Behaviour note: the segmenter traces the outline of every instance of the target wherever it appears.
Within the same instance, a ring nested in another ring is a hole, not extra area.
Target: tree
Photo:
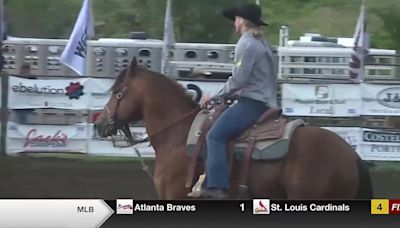
[[[38,0],[32,1],[20,0],[6,1],[7,13],[7,19],[9,26],[9,32],[11,36],[57,38],[70,33],[72,29],[67,25],[73,24],[76,19],[79,9],[81,1],[76,0],[68,1],[60,1]]]
[[[377,41],[381,42],[380,44],[385,46],[389,48],[389,47],[397,50],[400,50],[400,44],[399,40],[400,34],[400,5],[398,5],[382,10],[377,13],[383,22],[383,26],[385,31],[385,33],[376,34],[375,37]]]

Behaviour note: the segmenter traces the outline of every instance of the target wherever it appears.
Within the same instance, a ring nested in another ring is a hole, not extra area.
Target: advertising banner
[[[155,157],[155,152],[153,148],[149,142],[145,142],[138,144],[134,146],[122,148],[114,147],[113,143],[112,143],[111,139],[107,139],[99,138],[96,133],[94,129],[93,124],[89,124],[89,135],[90,139],[88,141],[88,153],[93,155],[112,156],[117,156],[138,157],[134,150],[134,148],[138,149],[142,157]],[[140,139],[145,139],[147,136],[145,128],[141,127],[132,127],[131,130],[135,137],[137,137]]]
[[[48,108],[69,109],[80,110],[87,109],[89,102],[90,92],[87,86],[90,79],[70,79],[66,80],[62,79],[45,80],[33,79],[27,79],[16,77],[10,77],[9,86],[9,93],[8,104],[10,109]]]
[[[90,87],[89,85],[90,91],[90,100],[88,109],[93,110],[102,110],[107,103],[110,99],[111,93],[110,89],[114,83],[115,79],[90,79]]]
[[[388,85],[364,84],[362,84],[362,114],[372,116],[400,116],[400,86]]]
[[[20,125],[9,121],[7,132],[7,153],[12,154],[22,152],[74,152],[85,153],[87,150],[88,128],[86,123],[71,125]]]
[[[362,136],[362,129],[358,127],[322,127],[324,128],[335,133],[343,139],[349,144],[353,147],[353,149],[360,153],[361,148]]]
[[[350,117],[359,116],[361,109],[361,89],[360,85],[350,84],[325,84],[321,85],[313,84],[282,84],[282,105],[283,113],[288,116],[309,116],[332,117]]]
[[[369,129],[363,129],[362,135],[361,156],[364,160],[383,160],[388,161],[393,160],[400,161],[400,132],[392,132],[379,130]]]
[[[220,90],[224,84],[223,82],[215,82],[195,81],[184,81],[178,80],[178,84],[179,82],[188,92],[192,96],[195,101],[199,102],[203,96],[207,95],[208,96],[212,96],[217,94]]]

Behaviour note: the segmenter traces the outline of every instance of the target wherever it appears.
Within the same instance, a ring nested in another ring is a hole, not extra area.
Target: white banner
[[[12,154],[22,152],[71,152],[84,153],[88,150],[86,149],[88,137],[88,126],[86,123],[73,125],[20,125],[9,121],[7,132],[7,153]]]
[[[362,115],[369,115],[373,116],[375,115],[392,116],[400,116],[400,86],[388,85],[364,84],[362,84]]]
[[[400,161],[400,132],[391,132],[379,130],[367,129],[363,129],[362,138],[361,153],[361,157],[365,160],[383,160],[387,161],[391,160],[395,160]]]
[[[323,85],[309,84],[282,84],[282,103],[283,113],[288,116],[320,116],[343,117],[352,117],[360,115],[361,107],[361,89],[360,85],[348,84],[327,84]]]
[[[115,80],[113,79],[91,79],[90,82],[90,91],[91,95],[90,98],[89,107],[87,107],[91,110],[102,110],[107,103],[110,99],[111,93],[111,91],[109,91]]]
[[[89,83],[90,79],[70,79],[66,80],[62,79],[45,80],[33,79],[26,79],[15,77],[10,77],[9,86],[9,94],[8,102],[10,109],[48,108],[70,109],[79,110],[87,109],[89,104],[90,92],[87,87]]]
[[[400,161],[400,132],[391,132],[380,130],[367,129],[354,127],[323,127],[326,129],[331,131],[335,133],[344,139],[348,143],[353,147],[363,160],[373,160],[396,161]]]
[[[89,124],[89,135],[90,139],[88,142],[88,154],[107,156],[117,156],[138,157],[134,150],[134,148],[138,149],[142,157],[155,157],[155,152],[153,148],[149,142],[146,142],[138,144],[133,147],[120,148],[114,147],[112,141],[107,139],[103,139],[97,138],[97,135],[93,128],[93,124]],[[145,128],[137,127],[132,127],[131,130],[132,133],[139,133],[140,138],[146,138],[147,136]]]
[[[89,105],[89,110],[102,110],[110,98],[111,94],[109,90],[115,81],[112,79],[90,79],[90,87],[91,95]],[[215,95],[218,91],[222,88],[223,82],[213,82],[191,81],[179,81],[178,79],[178,83],[184,87],[187,91],[193,98],[195,101],[199,102],[202,97],[206,95],[211,96]]]
[[[223,82],[214,82],[194,81],[179,81],[178,79],[178,83],[180,83],[184,88],[188,90],[188,93],[192,95],[194,100],[198,101],[199,102],[202,97],[206,95],[208,96],[212,96],[217,94],[224,84]]]
[[[109,90],[114,83],[114,79],[93,79],[89,78],[75,79],[27,79],[16,77],[10,77],[9,90],[9,109],[49,108],[83,110],[102,110],[106,104],[110,99],[111,93]],[[178,82],[192,95],[194,100],[199,101],[205,95],[211,96],[218,92],[221,87],[224,83],[220,82],[179,81]]]
[[[358,127],[324,127],[322,128],[326,129],[335,133],[343,139],[350,145],[352,146],[354,150],[355,150],[360,154],[361,149],[362,135],[362,129]]]

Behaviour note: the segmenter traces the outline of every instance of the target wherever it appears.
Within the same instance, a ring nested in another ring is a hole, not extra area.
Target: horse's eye
[[[121,99],[123,95],[120,91],[119,93],[116,94],[117,99]]]

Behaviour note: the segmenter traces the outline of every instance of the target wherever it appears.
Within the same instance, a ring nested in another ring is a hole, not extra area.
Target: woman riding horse
[[[229,169],[227,155],[227,143],[233,138],[238,136],[258,119],[269,108],[277,106],[276,89],[276,82],[277,78],[273,66],[272,52],[270,46],[264,41],[262,36],[261,25],[268,25],[260,19],[261,15],[261,8],[255,4],[248,4],[233,8],[224,11],[223,15],[234,22],[235,29],[241,36],[237,44],[235,51],[234,65],[232,75],[228,80],[219,94],[213,98],[205,97],[201,102],[204,107],[210,100],[218,100],[236,94],[239,98],[236,104],[224,111],[207,134],[207,145],[206,178],[203,186],[202,195],[207,198],[228,198],[229,180]]]
[[[201,109],[181,85],[174,80],[159,73],[139,67],[135,56],[127,69],[121,72],[111,89],[112,95],[99,116],[95,124],[98,135],[104,137],[115,135],[119,129],[125,129],[130,134],[127,124],[137,121],[144,121],[151,144],[155,151],[154,184],[160,199],[186,199],[191,189],[186,184],[189,174],[190,157],[187,144],[191,127]],[[302,126],[295,129],[288,140],[286,154],[278,159],[252,159],[248,165],[246,181],[250,198],[291,199],[369,199],[374,195],[368,168],[354,149],[344,140],[336,134],[323,128],[310,126]],[[262,42],[258,25],[266,24],[258,20],[261,13],[258,6],[247,6],[226,11],[224,15],[236,21],[235,26],[242,36],[237,46],[234,70],[223,91],[218,98],[237,93],[240,101],[224,112],[209,134],[209,155],[205,195],[214,198],[225,198],[228,181],[228,174],[226,160],[226,140],[238,134],[258,118],[260,114],[270,107],[276,106],[276,77],[273,70],[270,48]],[[230,186],[229,193],[231,197],[237,196],[240,179],[240,161],[232,159],[232,171],[229,178]],[[192,179],[197,179],[204,171],[203,165],[198,165]]]

